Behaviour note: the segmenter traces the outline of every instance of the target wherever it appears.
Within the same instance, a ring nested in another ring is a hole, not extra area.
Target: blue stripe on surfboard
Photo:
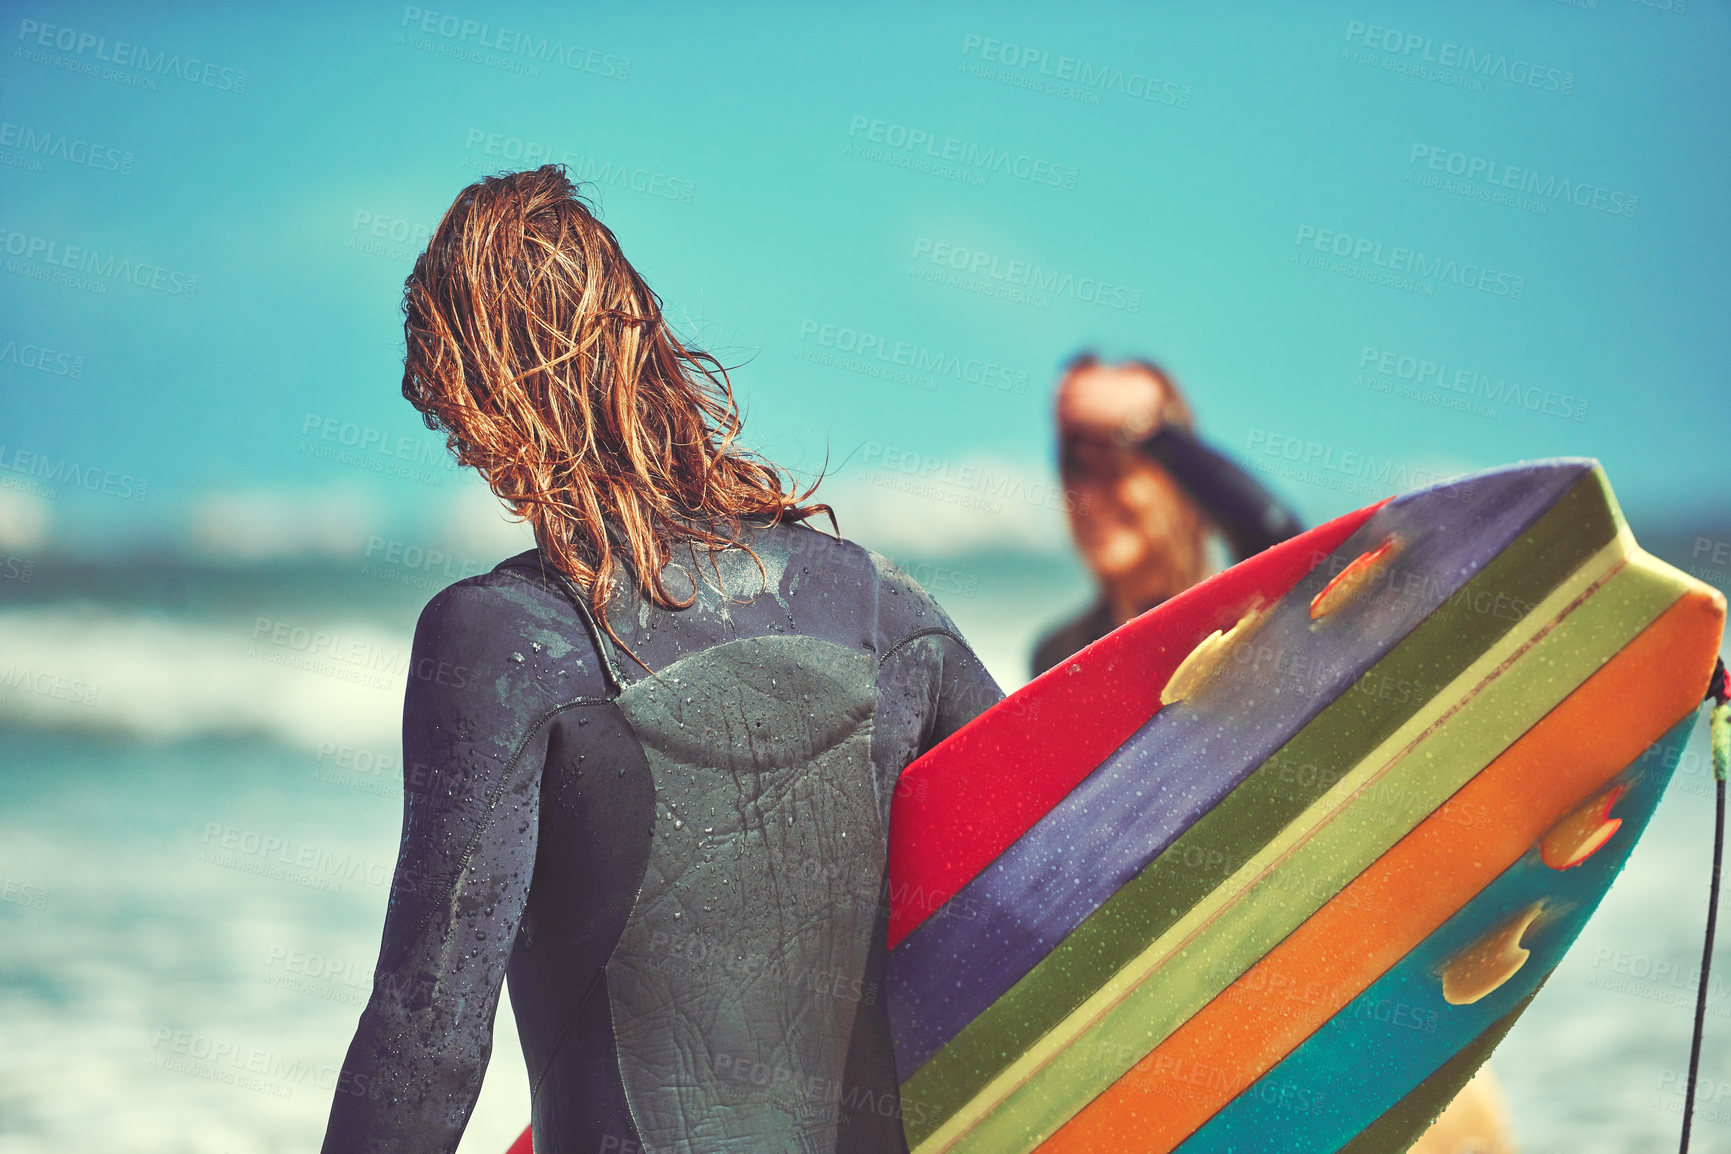
[[[1311,1154],[1333,1154],[1390,1109],[1453,1056],[1534,991],[1561,960],[1623,866],[1658,803],[1697,717],[1693,712],[1613,780],[1630,787],[1612,811],[1624,823],[1604,846],[1580,865],[1559,872],[1543,864],[1535,846],[1359,996],[1182,1143],[1174,1154],[1230,1154],[1234,1151],[1274,1149]],[[1504,985],[1472,1005],[1454,1006],[1443,1000],[1439,970],[1457,954],[1540,899],[1547,902],[1546,912],[1521,939],[1530,957]]]
[[[1501,470],[1398,498],[1383,508],[1335,551],[1334,558],[1347,562],[1399,531],[1409,538],[1397,570],[1428,576],[1421,589],[1349,606],[1353,628],[1315,635],[1307,605],[1339,568],[1321,564],[1288,593],[1255,633],[1258,662],[1226,664],[1204,696],[1161,711],[955,897],[891,951],[887,975],[888,1000],[899,1075],[903,1080],[1032,969],[1051,949],[1454,593],[1537,520],[1593,467],[1589,460],[1563,460]],[[1302,662],[1305,676],[1277,676],[1296,660]]]

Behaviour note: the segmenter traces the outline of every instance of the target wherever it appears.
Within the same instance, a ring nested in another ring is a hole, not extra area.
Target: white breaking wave
[[[38,547],[44,538],[50,519],[47,503],[32,494],[9,488],[0,488],[0,548],[32,549]]]
[[[364,620],[190,620],[115,610],[88,603],[61,604],[0,612],[0,722],[109,733],[149,740],[174,740],[209,735],[259,735],[315,750],[350,744],[389,749],[397,745],[411,636]]]
[[[1019,551],[1050,554],[1067,550],[1069,537],[1065,514],[1067,498],[1055,476],[991,457],[973,457],[951,460],[868,442],[857,463],[825,482],[816,498],[834,505],[845,537],[891,555],[954,556],[980,551]]]

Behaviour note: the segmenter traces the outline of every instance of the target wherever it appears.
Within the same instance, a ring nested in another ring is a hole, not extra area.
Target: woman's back
[[[742,549],[684,551],[663,575],[673,593],[696,595],[689,609],[661,609],[621,580],[605,614],[617,644],[538,552],[528,552],[436,596],[418,626],[405,714],[405,831],[375,989],[343,1071],[326,1150],[451,1150],[480,1086],[500,976],[508,969],[533,1095],[537,1151],[877,1151],[902,1149],[899,1103],[880,984],[885,952],[885,844],[890,805],[901,768],[999,697],[998,689],[932,601],[907,577],[867,551],[798,525],[746,526]]]

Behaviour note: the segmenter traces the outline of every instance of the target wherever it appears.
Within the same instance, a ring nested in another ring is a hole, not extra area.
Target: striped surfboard
[[[1314,529],[1166,602],[1023,687],[906,770],[891,821],[889,1003],[907,1137],[915,1154],[1113,1151],[1384,1151],[1409,1145],[1470,1078],[1558,962],[1615,877],[1658,801],[1713,668],[1725,617],[1720,594],[1639,550],[1595,461],[1565,458],[1494,470],[1388,500]]]

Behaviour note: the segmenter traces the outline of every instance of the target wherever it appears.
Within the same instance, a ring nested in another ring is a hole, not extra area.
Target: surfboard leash
[[[1712,703],[1709,715],[1709,734],[1716,800],[1715,835],[1707,919],[1682,1121],[1680,1154],[1687,1154],[1697,1085],[1698,1070],[1709,989],[1709,974],[1712,958],[1720,891],[1725,832],[1726,790],[1727,778],[1731,771],[1731,680],[1721,657],[1716,663],[1704,701]]]

